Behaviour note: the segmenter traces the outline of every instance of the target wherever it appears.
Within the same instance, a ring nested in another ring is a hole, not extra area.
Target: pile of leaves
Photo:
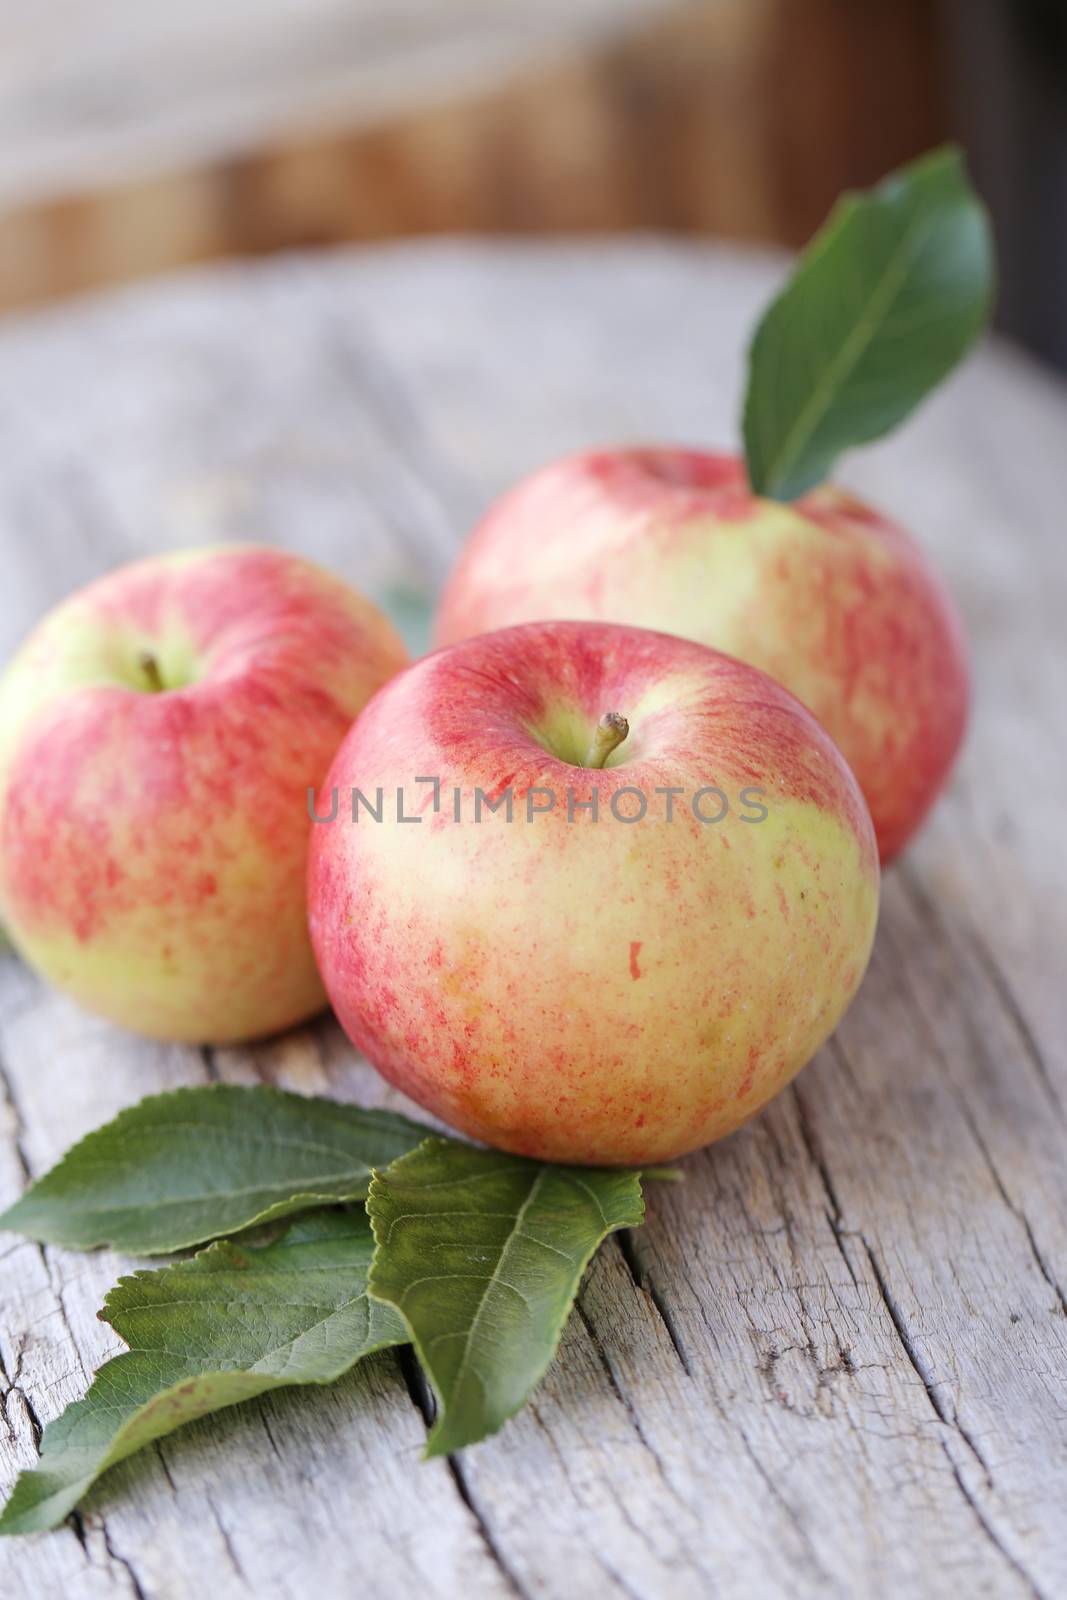
[[[644,1221],[638,1172],[548,1165],[442,1138],[403,1116],[269,1089],[218,1085],[151,1096],[85,1138],[0,1218],[0,1228],[77,1250],[107,1245],[138,1255],[169,1254],[214,1240],[196,1255],[119,1279],[99,1314],[130,1347],[99,1369],[87,1393],[45,1428],[38,1466],[21,1474],[0,1519],[0,1534],[26,1533],[57,1526],[105,1470],[186,1422],[285,1385],[330,1383],[374,1350],[411,1343],[434,1389],[437,1409],[426,1455],[448,1454],[492,1434],[521,1406],[552,1360],[585,1269],[607,1234]]]

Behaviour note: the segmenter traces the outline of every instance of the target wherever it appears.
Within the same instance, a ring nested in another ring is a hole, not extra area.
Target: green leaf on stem
[[[756,494],[789,501],[825,479],[842,451],[880,437],[900,423],[961,359],[987,323],[995,280],[994,247],[986,209],[970,184],[960,151],[946,146],[901,169],[869,192],[844,195],[802,256],[787,286],[763,316],[752,341],[744,416],[745,449],[751,485]]]
[[[365,1285],[374,1242],[363,1210],[346,1214],[324,1213],[298,1221],[276,1243],[254,1248],[223,1240],[185,1262],[121,1279],[108,1295],[102,1315],[132,1348],[101,1367],[85,1397],[67,1407],[44,1431],[39,1465],[21,1474],[0,1519],[0,1534],[28,1533],[58,1525],[102,1473],[153,1440],[198,1417],[286,1385],[331,1383],[369,1352],[407,1341],[405,1325],[391,1308],[368,1298]]]
[[[167,1253],[326,1203],[363,1199],[373,1170],[420,1144],[428,1129],[399,1115],[266,1088],[215,1085],[179,1090],[146,1098],[79,1142],[0,1217],[0,1227],[45,1242],[84,1250],[106,1244],[137,1254]]]
[[[639,1172],[553,1166],[433,1138],[374,1177],[367,1202],[377,1244],[369,1282],[370,1294],[399,1310],[440,1401],[440,1412],[427,1442],[427,1456],[446,1454],[484,1438],[520,1409],[553,1357],[586,1266],[602,1240],[615,1229],[640,1225],[644,1216]]]

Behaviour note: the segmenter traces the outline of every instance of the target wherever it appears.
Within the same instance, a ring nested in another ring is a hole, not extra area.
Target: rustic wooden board
[[[4,1595],[126,1596],[278,1599],[348,1593],[565,1597],[1061,1596],[1067,1588],[1067,1077],[1063,953],[1067,946],[1067,856],[1062,837],[1067,396],[1014,353],[989,349],[897,439],[851,461],[845,477],[915,527],[961,599],[975,650],[975,726],[952,791],[907,859],[888,875],[875,961],[856,1004],[822,1057],[751,1127],[687,1163],[685,1186],[653,1189],[645,1230],[609,1244],[590,1271],[560,1357],[529,1408],[496,1438],[450,1462],[419,1463],[426,1402],[410,1363],[385,1353],[329,1391],[271,1398],[195,1425],[113,1472],[64,1530],[0,1547]],[[250,535],[308,551],[399,607],[437,582],[472,515],[517,473],[563,448],[614,438],[733,439],[745,329],[780,268],[767,258],[648,241],[599,247],[435,245],[234,267],[9,324],[0,331],[0,645],[6,652],[46,603],[133,552]],[[261,1049],[208,1053],[143,1044],[77,1011],[8,958],[0,969],[0,1201],[48,1166],[71,1140],[146,1091],[219,1077],[399,1104],[328,1020]],[[33,1459],[37,1428],[76,1395],[117,1342],[93,1314],[124,1261],[45,1250],[5,1237],[0,1244],[1,1480]]]

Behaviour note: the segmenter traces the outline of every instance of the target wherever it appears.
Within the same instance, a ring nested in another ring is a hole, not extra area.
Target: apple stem
[[[164,691],[165,687],[156,657],[149,651],[145,650],[139,653],[138,663],[147,681],[151,692],[156,693]]]
[[[603,768],[608,758],[615,749],[625,741],[629,733],[629,724],[626,718],[619,713],[612,711],[601,715],[583,765],[587,768],[598,769]]]

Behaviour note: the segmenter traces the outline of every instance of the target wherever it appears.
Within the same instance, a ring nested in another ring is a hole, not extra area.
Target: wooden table
[[[4,1596],[133,1597],[532,1596],[571,1597],[1048,1596],[1067,1591],[1067,1080],[1065,783],[1067,401],[1061,388],[1007,349],[987,350],[898,439],[849,461],[846,478],[914,526],[963,604],[974,648],[977,688],[973,730],[952,790],[907,858],[887,876],[876,956],[857,1002],[821,1058],[747,1130],[686,1163],[687,1183],[651,1189],[647,1227],[604,1248],[590,1272],[558,1360],[531,1405],[495,1439],[449,1462],[419,1463],[425,1428],[407,1365],[387,1352],[329,1391],[283,1394],[192,1426],[113,1472],[65,1529],[0,1547]],[[418,620],[417,592],[438,581],[473,514],[518,472],[567,447],[620,438],[734,439],[745,330],[781,267],[775,260],[649,240],[621,245],[520,247],[447,244],[236,266],[11,323],[0,332],[0,642],[7,650],[49,601],[135,552],[221,538],[276,539],[320,558]],[[0,1187],[5,1201],[84,1131],[146,1092],[217,1077],[398,1104],[326,1021],[263,1048],[208,1053],[141,1043],[81,1013],[6,959],[0,986]],[[125,1260],[39,1249],[5,1236],[0,1257],[1,1479],[33,1459],[37,1427],[77,1395],[117,1341],[94,1313]]]

